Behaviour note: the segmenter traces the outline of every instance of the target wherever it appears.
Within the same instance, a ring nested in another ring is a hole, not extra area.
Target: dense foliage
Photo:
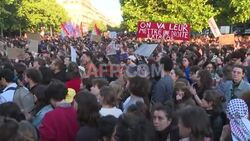
[[[1,29],[6,30],[19,30],[17,29],[27,30],[31,31],[31,30],[35,31],[39,30],[41,26],[44,26],[48,28],[52,28],[57,31],[60,27],[61,23],[67,21],[68,17],[66,12],[65,9],[58,4],[57,5],[56,0],[1,0],[0,5],[0,25]]]
[[[245,23],[249,21],[250,17],[250,0],[123,0],[121,1],[124,21],[123,25],[124,25],[131,31],[135,31],[137,26],[137,21],[151,21],[164,22],[183,23],[187,23],[191,24],[192,30],[201,31],[208,26],[207,22],[209,18],[215,16],[216,20],[221,22],[218,23],[225,24],[230,24]]]

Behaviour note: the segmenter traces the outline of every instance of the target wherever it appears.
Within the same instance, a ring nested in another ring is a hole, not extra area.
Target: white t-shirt
[[[119,118],[119,117],[122,113],[123,112],[119,109],[115,107],[111,107],[113,108],[100,108],[102,109],[98,112],[102,115],[100,116],[103,116],[111,115],[117,118]]]

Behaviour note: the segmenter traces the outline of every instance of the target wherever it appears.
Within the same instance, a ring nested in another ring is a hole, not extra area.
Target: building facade
[[[91,22],[96,21],[101,21],[105,24],[112,26],[115,24],[101,13],[91,4],[91,0],[57,0],[58,3],[63,6],[66,10],[67,11],[72,23],[80,25],[82,23],[85,27],[89,25]]]

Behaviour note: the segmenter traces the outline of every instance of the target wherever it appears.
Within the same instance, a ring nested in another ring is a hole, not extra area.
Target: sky
[[[122,20],[122,15],[121,8],[119,0],[91,0],[92,3],[95,7],[96,8],[112,21],[115,23],[121,24],[120,23]]]

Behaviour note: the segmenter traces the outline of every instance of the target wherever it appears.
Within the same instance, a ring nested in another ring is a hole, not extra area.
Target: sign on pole
[[[166,40],[190,40],[190,25],[188,24],[182,24],[166,23],[150,22],[146,22],[140,21],[142,22],[138,22],[138,26],[137,35],[138,38],[144,38]]]
[[[208,22],[210,28],[214,36],[217,37],[221,36],[220,30],[219,29],[213,17],[209,19]]]

